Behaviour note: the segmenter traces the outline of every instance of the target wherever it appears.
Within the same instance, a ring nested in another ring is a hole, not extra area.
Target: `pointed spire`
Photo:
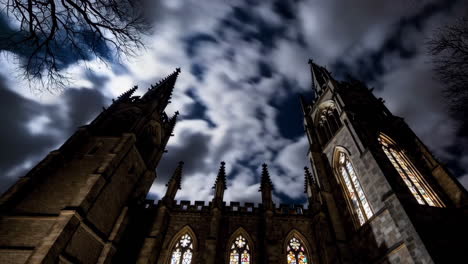
[[[263,208],[267,211],[271,212],[274,208],[272,197],[273,184],[270,177],[267,166],[265,163],[262,166],[262,173],[261,177],[260,188],[262,199]]]
[[[331,77],[330,74],[327,69],[314,63],[313,60],[309,59],[308,63],[310,64],[310,68],[312,80],[312,88],[314,92],[315,98],[319,97],[323,91],[325,85]]]
[[[304,167],[305,175],[304,173],[305,177],[305,181],[304,186],[305,188],[304,193],[307,193],[308,186],[311,184],[315,185],[315,182],[311,173],[312,172],[310,172],[308,167]]]
[[[170,101],[175,83],[180,72],[181,72],[180,68],[176,68],[174,72],[164,78],[155,85],[151,85],[146,94],[141,99],[150,101],[155,100],[159,101],[159,108],[162,112]]]
[[[262,173],[261,177],[260,190],[258,191],[269,190],[267,189],[272,190],[274,189],[273,184],[270,177],[268,170],[267,164],[263,163],[265,164],[262,164]]]
[[[163,201],[168,205],[172,204],[176,195],[178,190],[181,189],[182,171],[184,162],[180,161],[173,174],[166,185],[167,187],[166,193],[164,197],[163,196]]]
[[[169,122],[169,131],[168,135],[172,135],[171,134],[173,131],[175,127],[179,113],[180,112],[176,111],[173,116],[169,119],[168,124]]]
[[[183,168],[184,162],[182,161],[180,161],[168,183],[168,184],[165,185],[168,186],[173,182],[176,184],[177,188],[177,189],[181,189],[181,181]]]
[[[226,188],[226,176],[225,167],[225,163],[226,162],[222,161],[218,173],[215,183],[213,187],[213,189],[216,189],[217,186],[221,186],[224,191]]]
[[[138,86],[134,86],[134,87],[121,94],[116,101],[124,101],[130,99],[130,98],[133,94],[138,88]]]
[[[308,167],[304,167],[305,183],[305,191],[303,192],[307,193],[308,198],[309,202],[309,206],[312,210],[316,210],[320,209],[321,200],[320,195],[320,191],[318,186]]]

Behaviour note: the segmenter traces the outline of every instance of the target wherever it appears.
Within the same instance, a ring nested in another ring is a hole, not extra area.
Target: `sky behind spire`
[[[310,166],[307,160],[307,145],[298,95],[312,96],[308,59],[326,67],[336,79],[343,79],[349,74],[375,88],[374,93],[385,100],[388,108],[396,115],[403,116],[410,126],[438,157],[447,164],[464,185],[468,187],[468,140],[457,133],[456,123],[447,115],[441,93],[442,85],[434,79],[429,58],[423,44],[435,29],[461,15],[467,7],[465,1],[391,1],[377,0],[337,1],[229,1],[163,0],[147,2],[147,13],[154,25],[154,33],[146,39],[147,49],[140,51],[139,56],[120,63],[114,62],[107,66],[91,58],[87,63],[90,71],[80,62],[71,62],[67,69],[74,77],[73,84],[60,94],[36,93],[16,75],[15,62],[5,51],[0,66],[0,107],[3,113],[0,140],[0,185],[2,192],[39,161],[50,151],[58,147],[80,126],[89,122],[115,98],[135,85],[140,88],[134,93],[141,96],[150,86],[180,67],[182,71],[179,75],[167,112],[169,116],[179,109],[178,122],[158,170],[158,177],[151,191],[150,198],[159,199],[164,195],[167,182],[179,160],[185,161],[182,188],[177,194],[177,199],[194,200],[211,200],[220,160],[226,161],[227,189],[224,196],[227,201],[260,201],[259,187],[262,163],[267,163],[271,179],[275,187],[274,196],[275,202],[305,202],[303,166]]]

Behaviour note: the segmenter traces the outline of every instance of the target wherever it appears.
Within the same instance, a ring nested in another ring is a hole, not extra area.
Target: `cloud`
[[[98,113],[102,106],[106,103],[104,98],[98,90],[94,89],[69,89],[64,92],[61,103],[53,104],[41,104],[32,100],[25,98],[18,94],[7,88],[6,79],[0,76],[0,110],[4,113],[10,113],[1,115],[0,120],[6,129],[3,130],[0,139],[0,171],[3,172],[0,178],[0,191],[4,191],[17,177],[22,176],[34,165],[50,151],[54,148],[56,148],[80,126],[86,124]],[[89,103],[86,107],[82,107],[84,102]]]
[[[393,112],[406,118],[410,125],[435,153],[458,168],[466,167],[467,152],[453,148],[461,139],[456,137],[456,126],[445,111],[439,96],[441,86],[432,79],[431,69],[421,47],[422,39],[441,21],[445,21],[454,11],[450,4],[428,1],[419,3],[360,0],[356,2],[277,1],[166,1],[148,1],[146,10],[154,23],[154,33],[146,39],[149,46],[138,56],[108,68],[95,60],[88,63],[94,74],[79,65],[70,65],[70,71],[77,77],[73,87],[62,94],[43,100],[38,99],[25,89],[12,91],[11,87],[22,87],[19,80],[4,78],[5,89],[0,89],[7,101],[1,106],[15,115],[6,118],[17,137],[5,133],[0,138],[9,147],[31,141],[31,145],[23,145],[10,156],[0,160],[0,169],[18,175],[67,138],[77,127],[91,120],[109,100],[136,84],[141,88],[137,92],[140,96],[149,86],[178,67],[182,68],[168,112],[181,111],[181,117],[157,171],[158,176],[149,196],[158,199],[164,195],[166,183],[178,162],[182,159],[185,163],[182,187],[176,199],[199,200],[210,200],[213,194],[212,187],[221,161],[225,160],[228,174],[228,188],[225,194],[225,201],[249,201],[260,202],[259,184],[261,163],[268,163],[271,177],[276,187],[274,195],[277,202],[304,202],[303,185],[303,167],[309,165],[306,155],[307,141],[303,133],[302,116],[297,97],[298,93],[310,92],[310,75],[307,63],[309,56],[318,63],[327,65],[341,77],[347,72],[355,74],[377,87],[376,92],[385,99]],[[8,64],[0,70],[5,76],[14,71]],[[445,8],[424,11],[437,4]],[[466,171],[459,169],[460,175],[466,175]],[[11,182],[2,181],[6,187]]]

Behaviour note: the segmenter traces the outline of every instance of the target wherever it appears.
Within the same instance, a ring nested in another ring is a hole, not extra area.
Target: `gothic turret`
[[[274,189],[274,187],[269,174],[267,164],[263,164],[262,167],[262,172],[260,186],[260,190],[262,194],[262,201],[263,205],[266,210],[270,210],[273,209],[272,192]]]

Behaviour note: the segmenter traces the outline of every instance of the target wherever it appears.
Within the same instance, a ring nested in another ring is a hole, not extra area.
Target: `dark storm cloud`
[[[159,183],[166,183],[168,179],[172,176],[173,172],[179,161],[184,161],[184,175],[191,175],[198,172],[204,172],[207,167],[205,161],[205,159],[209,153],[210,140],[211,136],[201,133],[192,133],[188,131],[184,131],[180,136],[180,141],[175,145],[170,145],[167,147],[168,151],[164,156],[157,170]]]
[[[3,114],[0,117],[0,121],[2,124],[2,135],[0,138],[0,170],[2,173],[0,181],[0,192],[4,191],[15,180],[17,175],[6,176],[6,174],[26,160],[33,158],[37,155],[46,151],[53,147],[56,141],[53,137],[45,135],[31,135],[26,126],[31,120],[39,114],[47,111],[39,104],[18,95],[7,88],[4,78],[0,78],[0,110]],[[19,168],[18,171],[25,172]]]
[[[23,97],[14,92],[6,86],[5,79],[1,76],[0,83],[0,112],[9,114],[0,115],[0,120],[5,128],[0,139],[0,173],[0,191],[4,191],[17,177],[25,174],[30,167],[34,165],[50,151],[58,146],[75,131],[77,127],[84,125],[94,117],[106,102],[103,96],[98,90],[86,89],[67,89],[63,94],[64,102],[66,107],[59,105],[44,105]],[[99,83],[99,77],[94,80]]]
[[[267,162],[276,188],[275,195],[281,201],[303,201],[303,168],[308,162],[307,155],[308,143],[303,131],[298,93],[310,92],[310,74],[306,65],[309,57],[322,64],[333,65],[334,76],[340,76],[347,72],[371,82],[395,114],[402,115],[421,138],[446,161],[453,162],[459,167],[468,166],[468,153],[454,148],[457,139],[448,127],[453,123],[443,110],[441,102],[430,98],[441,88],[433,82],[430,71],[422,57],[423,36],[443,20],[449,19],[457,8],[450,6],[453,1],[424,1],[420,2],[372,0],[340,1],[231,1],[163,0],[148,1],[147,12],[155,24],[155,31],[148,41],[153,45],[134,61],[126,62],[119,66],[112,65],[112,71],[99,71],[99,75],[86,75],[84,79],[92,83],[92,89],[82,89],[63,94],[56,103],[46,105],[21,97],[37,113],[44,113],[48,120],[19,113],[20,124],[11,125],[25,128],[21,136],[27,140],[34,137],[60,138],[43,147],[44,154],[34,150],[30,152],[42,158],[46,152],[62,143],[78,126],[92,118],[106,101],[100,93],[110,97],[120,93],[123,85],[146,84],[158,79],[170,69],[181,66],[183,72],[178,78],[169,112],[181,109],[181,116],[158,170],[158,177],[150,195],[161,197],[165,190],[165,184],[180,160],[186,162],[182,189],[178,194],[178,199],[210,199],[214,180],[221,160],[226,160],[229,179],[225,200],[259,201],[258,184],[262,163]],[[25,161],[19,158],[11,163],[20,168]],[[37,124],[36,132],[32,135],[30,123]],[[24,152],[16,156],[28,155],[30,148],[26,147]]]
[[[358,79],[368,82],[372,82],[378,79],[389,70],[387,61],[392,57],[396,57],[400,59],[409,59],[419,54],[422,50],[424,53],[424,44],[427,39],[427,35],[423,34],[426,28],[427,23],[436,16],[450,11],[458,1],[440,1],[438,2],[430,3],[426,5],[413,15],[406,17],[402,17],[398,22],[393,25],[391,30],[387,33],[385,39],[379,48],[374,50],[366,50],[353,56],[349,56],[349,53],[353,54],[351,50],[360,49],[354,45],[345,50],[341,56],[339,56],[332,66],[332,70],[337,78],[342,78],[349,74]],[[398,67],[398,65],[393,65],[393,67]]]
[[[287,25],[280,23],[276,24],[266,19],[271,18],[267,15],[261,15],[254,7],[258,4],[256,3],[251,6],[244,6],[234,7],[229,15],[224,18],[217,29],[217,33],[221,38],[225,38],[226,34],[226,30],[231,30],[239,33],[242,40],[249,42],[254,41],[258,41],[262,44],[261,51],[267,53],[275,46],[277,39],[283,37],[287,29]]]

